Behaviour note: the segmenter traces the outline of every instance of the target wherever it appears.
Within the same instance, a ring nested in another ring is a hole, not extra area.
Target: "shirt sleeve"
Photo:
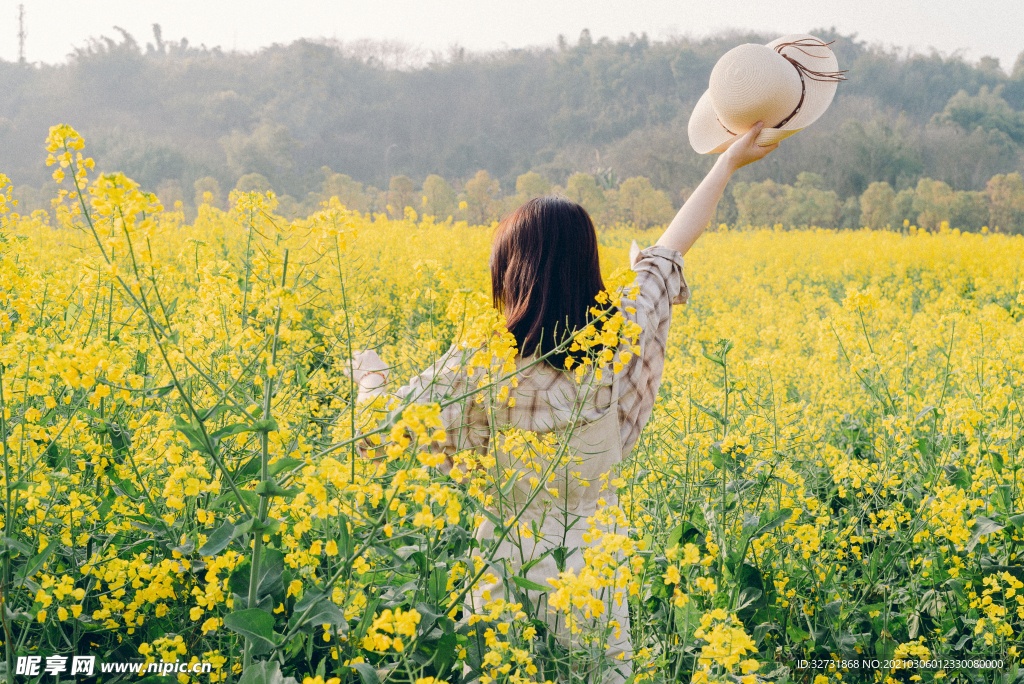
[[[432,443],[434,448],[442,451],[449,456],[465,450],[474,450],[480,455],[486,455],[490,434],[488,415],[485,405],[475,400],[477,395],[464,396],[476,386],[476,375],[468,370],[468,362],[475,350],[461,348],[454,344],[449,350],[423,372],[411,378],[409,382],[391,393],[398,398],[420,404],[443,403],[458,396],[458,400],[441,408],[441,418],[446,435],[445,443]],[[447,474],[449,468],[443,466],[441,470]]]
[[[651,414],[662,378],[673,305],[688,303],[690,291],[683,274],[683,256],[676,250],[660,246],[652,246],[642,250],[633,241],[630,252],[631,267],[636,272],[635,285],[637,291],[634,298],[622,297],[621,304],[624,316],[638,324],[641,329],[638,341],[640,353],[634,356],[621,368],[619,378],[620,388],[618,405],[623,452],[624,456],[631,451]]]

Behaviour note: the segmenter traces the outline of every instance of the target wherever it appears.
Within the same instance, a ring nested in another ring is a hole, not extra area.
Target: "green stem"
[[[258,524],[254,536],[248,592],[247,608],[254,608],[257,601],[258,579],[263,541],[263,525],[268,515],[271,496],[261,496],[258,511]],[[269,432],[264,429],[261,433],[261,482],[267,482],[269,478]],[[274,380],[269,372],[264,372],[263,420],[270,420]],[[271,347],[270,367],[273,367],[276,361],[277,347],[281,317],[281,304],[279,298],[276,314],[276,321]],[[253,643],[247,639],[243,661],[243,672],[252,664]],[[285,248],[283,263],[281,287],[285,287],[287,272],[289,251]]]
[[[246,268],[243,287],[243,298],[241,314],[241,326],[244,330],[247,324],[247,298],[249,286],[249,277],[251,268],[250,253],[252,231],[254,230],[252,213],[250,211],[249,229],[247,232],[247,242],[245,256],[245,262]]]
[[[348,309],[347,298],[341,264],[339,242],[335,235],[335,249],[342,300],[342,305],[345,316],[345,328],[347,351],[347,358],[352,362],[353,355],[351,325]],[[350,422],[352,435],[356,432],[356,399],[358,391],[353,369],[349,375],[351,400],[350,405]],[[351,482],[355,482],[356,443],[352,442],[350,448],[350,471]]]

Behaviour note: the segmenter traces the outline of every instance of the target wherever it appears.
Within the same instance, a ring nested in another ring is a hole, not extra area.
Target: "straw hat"
[[[838,71],[838,62],[828,43],[808,34],[791,34],[766,44],[745,44],[734,48],[721,57],[712,70],[708,89],[697,102],[688,124],[688,133],[692,147],[700,154],[723,152],[737,136],[746,132],[759,120],[766,124],[755,140],[759,146],[767,146],[787,138],[819,118],[832,102],[839,80],[845,80],[844,72]]]

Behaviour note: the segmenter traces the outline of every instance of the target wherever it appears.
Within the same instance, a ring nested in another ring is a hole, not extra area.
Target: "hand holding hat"
[[[742,135],[736,136],[726,143],[727,148],[723,154],[723,160],[732,171],[763,158],[780,144],[776,142],[766,145],[757,142],[764,127],[764,122],[759,121]]]
[[[740,45],[723,55],[712,71],[708,89],[696,104],[688,125],[689,140],[695,151],[702,154],[723,152],[741,135],[750,130],[757,121],[764,121],[764,127],[757,135],[756,144],[763,146],[772,145],[801,130],[820,117],[832,102],[839,80],[846,80],[828,43],[808,34],[794,34],[780,38],[765,45],[751,44]]]

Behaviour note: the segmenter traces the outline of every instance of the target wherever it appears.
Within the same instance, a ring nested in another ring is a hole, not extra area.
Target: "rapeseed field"
[[[211,663],[212,674],[174,673],[176,680],[337,684],[583,681],[604,671],[604,637],[586,618],[608,613],[609,601],[629,603],[634,682],[1013,681],[1022,660],[1024,509],[1024,237],[988,233],[713,227],[684,258],[691,301],[676,308],[659,402],[634,452],[600,486],[618,495],[599,515],[621,523],[627,534],[594,533],[583,573],[562,572],[545,587],[510,573],[472,538],[483,519],[528,538],[528,525],[494,516],[494,502],[517,480],[537,490],[573,458],[555,443],[512,429],[506,437],[524,457],[520,471],[472,470],[465,477],[441,475],[435,444],[443,435],[439,403],[407,404],[385,397],[358,401],[347,363],[355,350],[375,348],[404,382],[454,344],[470,350],[482,393],[501,403],[515,384],[514,342],[489,302],[488,252],[493,228],[406,214],[404,221],[349,212],[335,200],[304,220],[276,217],[274,194],[234,193],[229,212],[204,204],[192,225],[120,174],[94,174],[78,133],[58,125],[46,145],[62,189],[54,214],[17,215],[5,177],[0,179],[0,443],[3,466],[0,602],[7,681],[26,681],[16,668],[38,655],[41,678],[50,660],[88,654],[103,662]],[[581,382],[629,357],[633,333],[611,306],[629,286],[629,243],[652,244],[660,233],[612,225],[598,230],[608,291],[595,306],[595,323],[575,342],[587,358],[570,371]],[[568,648],[549,635],[526,594],[544,589],[575,632]],[[505,581],[508,596],[471,613],[463,603],[475,583]]]

